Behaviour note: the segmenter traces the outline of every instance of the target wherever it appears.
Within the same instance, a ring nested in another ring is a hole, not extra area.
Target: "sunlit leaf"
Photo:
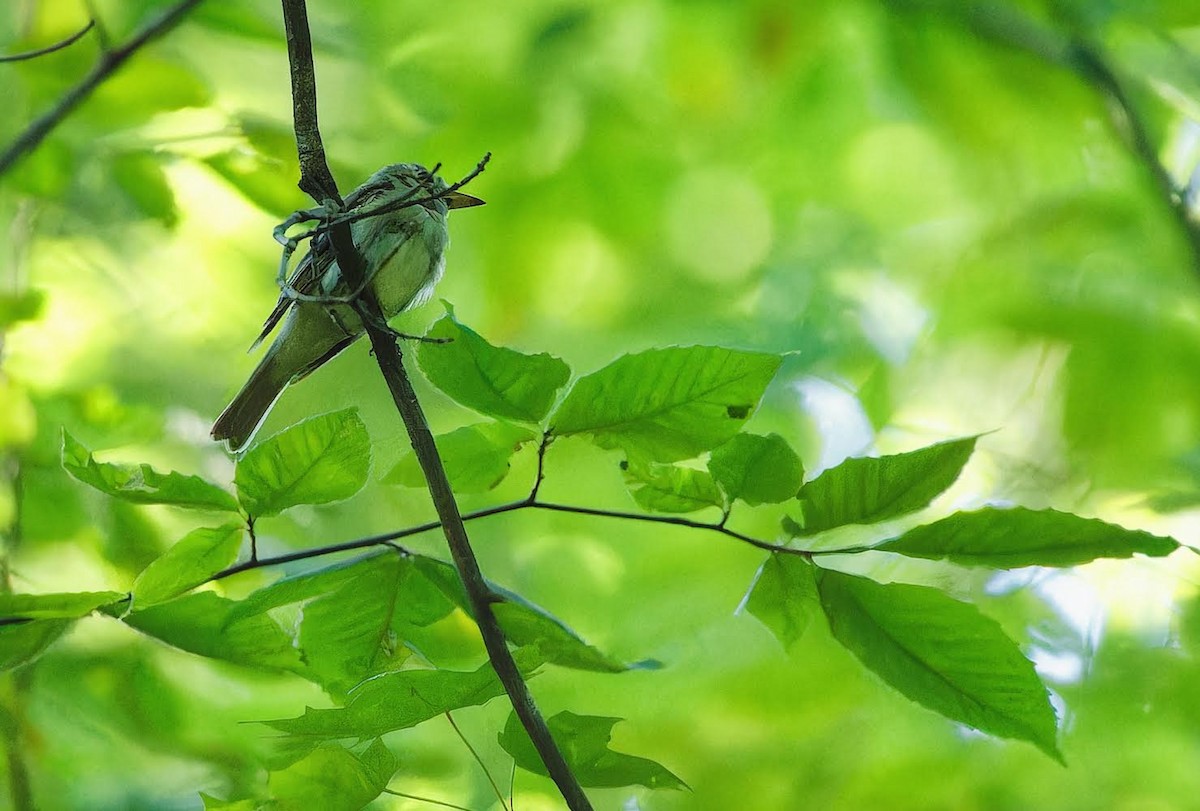
[[[631,458],[667,462],[694,457],[731,439],[753,412],[782,360],[779,356],[713,347],[698,346],[657,349],[622,357],[602,369],[577,380],[550,419],[556,435],[587,434],[602,448],[622,448]]]
[[[314,417],[290,427],[256,444],[238,461],[235,477],[240,503],[253,516],[273,515],[298,504],[322,504],[349,498],[359,491],[367,481],[371,452],[367,431],[355,407]]]
[[[1064,567],[1082,564],[1100,558],[1127,558],[1137,554],[1158,557],[1169,555],[1181,546],[1174,539],[1053,510],[1032,510],[1020,507],[1008,509],[986,508],[971,512],[960,512],[935,522],[912,529],[898,538],[879,545],[877,549],[925,559],[945,559],[958,564],[1006,569],[1028,566]]]
[[[883,585],[862,577],[824,570],[816,577],[821,602],[834,636],[868,668],[905,696],[948,718],[993,735],[1029,741],[1055,759],[1062,760],[1056,744],[1056,718],[1046,690],[1029,661],[995,621],[980,613],[974,606],[952,599],[934,588],[897,584]]]
[[[732,499],[739,499],[751,505],[783,502],[795,496],[803,482],[803,467],[800,459],[784,439],[777,434],[762,435],[739,433],[728,442],[712,450],[708,465],[709,471],[725,493]]]
[[[547,724],[554,739],[572,772],[583,787],[618,787],[639,785],[654,789],[686,789],[688,785],[656,761],[614,751],[608,748],[612,727],[624,719],[609,717],[585,716],[565,711],[547,719]],[[517,766],[527,771],[545,776],[547,772],[532,742],[514,712],[499,737],[500,745],[512,756]]]
[[[55,593],[35,594],[0,592],[0,618],[49,619],[79,618],[102,606],[121,600],[125,596],[115,591],[97,592]]]
[[[133,586],[134,604],[138,608],[171,599],[205,582],[213,575],[232,564],[236,558],[243,537],[244,527],[236,523],[213,528],[200,528],[190,532],[140,573]]]
[[[0,329],[6,329],[17,322],[34,320],[40,317],[45,303],[45,292],[37,289],[31,289],[20,292],[6,292],[0,293]]]
[[[178,218],[173,190],[169,184],[163,171],[161,159],[149,153],[127,153],[115,157],[110,165],[115,181],[138,211],[145,216],[160,221],[164,226],[172,227]]]
[[[175,472],[160,473],[146,464],[132,465],[97,462],[90,451],[64,430],[63,434],[62,465],[74,478],[107,494],[130,502],[148,504],[166,504],[197,509],[236,512],[239,507],[231,494],[195,475],[186,475]]]
[[[900,516],[923,508],[953,484],[973,452],[978,437],[968,437],[936,444],[911,452],[875,458],[852,458],[825,472],[801,488],[797,497],[801,504],[802,518],[800,522],[785,519],[785,529],[795,535],[808,535],[848,524],[869,524]]]
[[[269,807],[281,811],[358,811],[382,793],[398,767],[396,759],[380,740],[375,739],[361,755],[330,742],[318,746],[307,756],[285,769],[270,774],[269,787],[273,802]]]
[[[637,504],[647,511],[674,513],[687,513],[711,507],[721,507],[725,504],[721,492],[709,472],[684,467],[654,463],[641,464],[634,462],[625,465],[625,479]]]
[[[811,563],[798,556],[778,553],[770,555],[759,569],[744,601],[744,607],[770,630],[787,650],[791,650],[803,635],[820,609],[820,604],[815,581],[815,569]]]
[[[496,487],[508,473],[512,456],[525,443],[535,439],[538,435],[529,429],[501,422],[490,422],[463,427],[437,437],[436,443],[452,488],[458,493],[483,492]],[[384,483],[416,487],[425,487],[425,479],[415,454],[409,450],[383,479]]]
[[[0,623],[0,672],[31,661],[41,654],[73,624],[74,619],[47,619],[12,623]]]
[[[479,412],[493,417],[524,422],[539,422],[549,410],[558,391],[569,380],[570,368],[561,360],[548,354],[527,355],[508,348],[493,346],[472,330],[456,320],[453,310],[447,305],[448,313],[429,329],[427,337],[451,339],[449,343],[421,342],[416,353],[422,370],[432,383],[456,401]]]

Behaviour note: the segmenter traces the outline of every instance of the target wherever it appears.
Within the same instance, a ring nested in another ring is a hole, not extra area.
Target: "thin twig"
[[[497,600],[484,578],[470,544],[459,509],[425,417],[403,365],[399,347],[387,324],[372,288],[367,287],[356,304],[378,364],[402,418],[423,471],[448,544],[491,663],[532,743],[571,811],[591,811],[592,806],[553,739],[512,656],[491,604]],[[316,90],[311,43],[304,0],[282,0],[293,92],[294,123],[301,168],[301,187],[329,211],[331,202],[340,205],[341,200],[325,159],[317,121]],[[328,234],[340,269],[351,289],[366,278],[365,263],[353,240],[349,223],[342,223]]]
[[[383,788],[383,793],[430,804],[463,811],[474,811],[466,807],[447,802],[406,793],[387,788]]]
[[[107,79],[135,53],[145,45],[168,32],[181,22],[188,13],[203,0],[181,0],[146,25],[125,44],[115,49],[105,50],[88,75],[66,93],[53,108],[31,123],[22,133],[18,135],[0,155],[0,175],[4,174],[22,157],[38,146],[50,132],[95,91],[97,87]]]
[[[38,49],[8,56],[0,56],[0,63],[16,62],[34,59],[66,48],[80,39],[97,24],[94,18],[89,20],[82,29],[63,40],[48,46]]]
[[[460,740],[468,750],[485,775],[500,803],[503,811],[510,811],[510,806],[506,803],[502,792],[482,758],[458,726],[453,717],[451,712],[447,711],[444,715]]]

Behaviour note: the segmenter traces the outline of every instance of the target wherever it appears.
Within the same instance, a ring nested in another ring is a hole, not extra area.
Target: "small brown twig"
[[[94,18],[89,20],[83,28],[65,39],[46,47],[7,56],[0,56],[0,63],[16,62],[29,60],[53,53],[66,48],[80,39],[97,24]]]

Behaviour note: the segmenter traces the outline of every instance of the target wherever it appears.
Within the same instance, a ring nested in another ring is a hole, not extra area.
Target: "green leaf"
[[[178,215],[174,194],[163,170],[161,158],[150,152],[135,152],[117,155],[108,164],[116,182],[137,210],[147,217],[157,220],[169,228],[175,225]]]
[[[521,445],[537,438],[537,434],[531,430],[503,422],[490,422],[463,427],[437,437],[436,443],[452,487],[457,493],[483,492],[494,488],[504,479],[510,468],[510,459]],[[415,454],[409,450],[383,479],[384,483],[424,488],[426,481]]]
[[[570,627],[547,611],[510,590],[488,583],[491,590],[502,599],[493,604],[493,611],[507,638],[512,644],[536,651],[542,661],[569,668],[600,672],[621,672],[632,669],[655,669],[661,665],[652,659],[629,664],[608,655],[588,644]],[[427,557],[418,557],[413,560],[419,572],[451,601],[469,615],[473,616],[465,591],[453,566]]]
[[[46,619],[8,624],[0,624],[0,672],[34,660],[73,625],[74,619]]]
[[[1169,555],[1181,546],[1174,539],[1053,510],[985,508],[974,512],[960,512],[930,524],[918,527],[893,540],[880,545],[877,549],[925,559],[945,559],[961,565],[1005,569],[1033,566],[1067,567],[1089,562],[1099,558],[1128,558],[1135,554],[1159,557]]]
[[[32,289],[17,293],[9,292],[0,293],[0,329],[7,329],[15,323],[37,319],[42,313],[45,301],[45,294],[42,290]]]
[[[654,789],[686,789],[687,785],[675,775],[655,761],[614,751],[608,748],[613,727],[623,718],[584,716],[565,711],[547,719],[547,724],[568,765],[583,787],[619,787],[639,785]],[[513,712],[498,739],[502,748],[512,756],[516,765],[527,771],[544,776],[548,774],[528,735]]]
[[[670,513],[687,513],[711,507],[724,507],[724,501],[721,491],[708,472],[689,468],[655,463],[641,464],[634,462],[625,464],[625,478],[636,502],[645,510]]]
[[[816,578],[821,601],[834,636],[868,668],[907,697],[948,718],[990,734],[1029,741],[1055,759],[1062,761],[1056,743],[1056,718],[1045,688],[1033,667],[996,622],[980,613],[974,606],[953,599],[933,588],[898,584],[885,585],[860,577],[824,570]]]
[[[201,591],[130,613],[120,618],[128,625],[175,647],[203,656],[249,666],[303,672],[300,654],[295,648],[292,640],[269,616],[257,615],[229,622],[228,617],[237,604],[210,591]]]
[[[146,464],[128,465],[97,462],[90,451],[64,430],[63,434],[62,465],[74,478],[104,493],[130,502],[148,504],[166,504],[195,509],[236,512],[238,508],[237,501],[223,489],[197,476],[188,476],[176,472],[160,473]]]
[[[785,529],[794,535],[809,535],[843,525],[876,523],[921,509],[953,484],[973,452],[978,437],[974,436],[935,444],[912,452],[883,457],[848,459],[802,487],[796,498],[801,502],[802,524],[785,518]]]
[[[75,619],[86,615],[98,608],[121,600],[126,596],[118,592],[106,591],[100,592],[59,593],[38,594],[0,593],[0,619],[22,618],[27,619]]]
[[[744,601],[745,608],[760,621],[774,634],[787,650],[791,650],[804,634],[820,607],[815,578],[815,567],[808,561],[796,555],[772,553],[759,569]]]
[[[376,739],[360,756],[336,744],[327,743],[320,745],[304,758],[283,770],[270,773],[269,786],[273,801],[270,807],[279,811],[357,811],[381,794],[397,769],[396,759],[380,740]]]
[[[803,483],[804,472],[800,458],[782,437],[774,433],[764,436],[740,432],[729,441],[713,450],[708,463],[708,468],[716,482],[731,499],[739,499],[751,505],[783,502],[795,496]]]
[[[563,361],[548,354],[526,355],[511,349],[493,346],[472,330],[457,321],[452,308],[447,304],[448,313],[428,330],[427,337],[450,339],[450,343],[421,342],[416,355],[422,370],[430,382],[462,405],[492,417],[534,423],[539,422],[549,410],[558,391],[570,378],[570,369]]]
[[[235,477],[240,502],[248,512],[255,517],[273,515],[298,504],[322,504],[350,498],[366,484],[370,462],[370,445],[367,431],[355,407],[307,419],[255,445],[238,461]]]
[[[701,346],[656,349],[622,357],[596,372],[578,379],[550,419],[555,435],[588,434],[600,447],[623,449],[631,459],[669,462],[692,458],[729,440],[751,415],[780,364],[780,356]]]
[[[140,608],[171,599],[209,580],[211,576],[231,565],[235,560],[240,547],[244,528],[241,524],[231,523],[213,528],[199,528],[189,533],[141,572],[134,583],[133,592],[136,607]]]
[[[504,690],[489,663],[471,672],[444,670],[407,670],[389,673],[367,680],[350,693],[350,698],[345,707],[333,709],[307,709],[301,717],[263,722],[273,728],[289,734],[324,739],[365,738],[413,726],[449,711],[483,704],[503,694]]]

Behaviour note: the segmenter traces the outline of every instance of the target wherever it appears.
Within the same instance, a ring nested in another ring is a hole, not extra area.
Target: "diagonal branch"
[[[367,287],[356,303],[381,371],[404,422],[424,474],[448,544],[492,664],[511,701],[515,711],[571,811],[591,811],[592,806],[555,743],[510,652],[492,606],[496,600],[479,567],[425,416],[404,368],[396,339],[388,329],[374,291]],[[293,112],[301,170],[301,188],[323,205],[327,200],[341,201],[327,165],[317,121],[316,89],[311,43],[304,0],[282,0],[293,90]],[[366,278],[363,258],[354,245],[349,224],[345,222],[329,233],[341,272],[352,290]]]
[[[182,0],[147,24],[125,44],[117,48],[105,51],[90,72],[61,98],[55,106],[33,122],[0,153],[0,176],[10,169],[18,160],[38,146],[50,132],[94,92],[96,88],[124,64],[131,56],[148,43],[163,35],[178,25],[189,12],[203,0]]]

